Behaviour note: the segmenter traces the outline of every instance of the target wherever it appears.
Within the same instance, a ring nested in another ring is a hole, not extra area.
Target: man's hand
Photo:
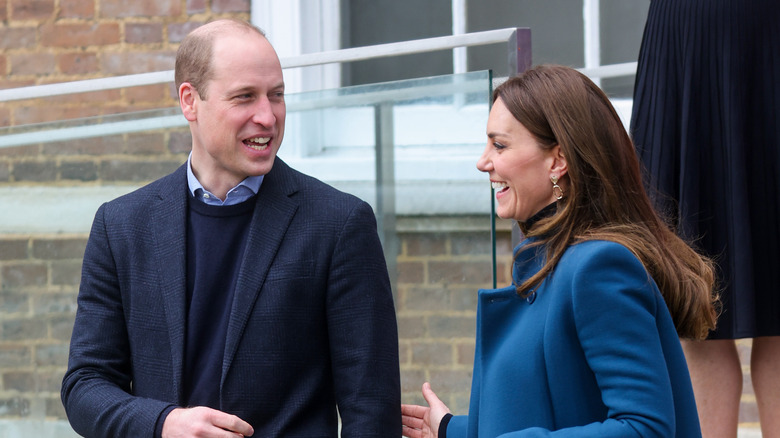
[[[187,437],[208,438],[240,438],[253,435],[254,431],[250,425],[236,416],[206,407],[197,407],[193,408],[177,408],[170,412],[163,423],[162,438],[183,438]]]
[[[402,404],[401,408],[402,414],[403,436],[413,438],[436,438],[438,435],[438,429],[442,419],[450,411],[447,407],[436,395],[431,388],[429,383],[425,382],[422,388],[422,394],[429,406],[429,407]]]

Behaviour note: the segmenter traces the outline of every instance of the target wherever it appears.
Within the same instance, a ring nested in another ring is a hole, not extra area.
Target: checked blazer
[[[400,436],[400,386],[396,319],[388,275],[371,208],[367,203],[296,171],[277,157],[258,194],[233,300],[223,358],[219,409],[238,416],[252,425],[256,436],[336,436],[340,414],[342,436]],[[186,320],[186,224],[188,195],[185,164],[175,172],[133,192],[102,205],[97,211],[86,248],[68,368],[62,384],[62,400],[73,429],[87,437],[152,437],[160,414],[172,406],[181,406]]]

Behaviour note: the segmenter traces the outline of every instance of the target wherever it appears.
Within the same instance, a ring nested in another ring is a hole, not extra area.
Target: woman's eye
[[[493,142],[494,148],[499,150],[504,149],[507,147],[498,142]]]

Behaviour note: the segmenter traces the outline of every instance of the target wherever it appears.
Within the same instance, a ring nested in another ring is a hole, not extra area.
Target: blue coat
[[[514,287],[479,291],[476,348],[469,415],[452,418],[447,428],[447,438],[460,437],[638,437],[689,438],[701,436],[693,393],[687,367],[671,317],[656,285],[637,258],[625,247],[614,242],[589,241],[570,246],[553,272],[530,299],[519,298]],[[544,256],[534,257],[536,250],[522,252],[512,273],[518,284],[539,270]]]
[[[396,321],[389,280],[370,205],[295,171],[278,158],[259,191],[235,291],[222,363],[219,409],[239,416],[254,426],[255,436],[337,436],[338,421],[336,405],[343,421],[342,436],[400,436],[400,386]],[[185,337],[187,177],[185,165],[176,172],[132,193],[100,206],[86,248],[68,369],[62,385],[62,399],[73,428],[87,437],[151,437],[160,414],[168,407],[182,405],[182,377]]]

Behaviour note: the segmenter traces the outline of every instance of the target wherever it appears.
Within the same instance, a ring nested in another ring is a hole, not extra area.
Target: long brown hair
[[[524,295],[537,286],[551,273],[569,246],[585,240],[610,240],[624,245],[641,261],[658,286],[673,318],[679,337],[702,339],[715,327],[719,300],[714,290],[714,269],[711,261],[698,253],[674,233],[655,211],[644,189],[639,163],[633,144],[618,115],[604,92],[584,75],[568,67],[543,64],[507,80],[493,91],[493,100],[500,98],[510,112],[535,138],[540,147],[547,149],[559,144],[568,166],[568,172],[561,178],[566,184],[566,194],[558,203],[558,214],[539,221],[529,229],[520,223],[520,228],[527,237],[536,237],[534,246],[544,245],[548,254],[541,270],[517,287],[518,293]]]

